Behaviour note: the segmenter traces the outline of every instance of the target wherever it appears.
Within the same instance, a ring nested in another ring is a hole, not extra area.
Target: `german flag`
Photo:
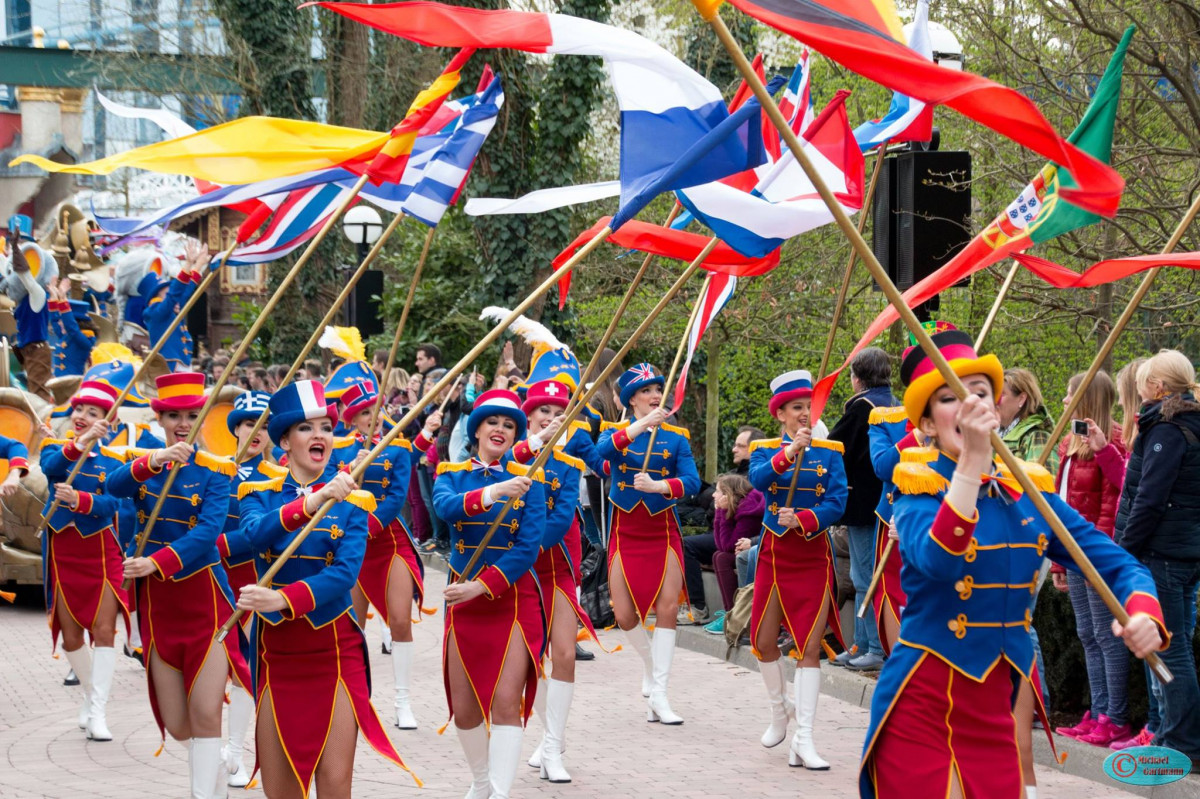
[[[892,90],[927,103],[945,105],[1007,137],[1067,169],[1078,186],[1061,190],[1063,198],[1086,210],[1109,218],[1116,214],[1125,182],[1115,170],[1076,148],[1059,135],[1028,96],[973,73],[943,68],[923,57],[903,43],[899,20],[892,0],[728,0],[732,5],[759,21],[788,34],[846,68]],[[704,17],[711,20],[723,0],[692,0]]]

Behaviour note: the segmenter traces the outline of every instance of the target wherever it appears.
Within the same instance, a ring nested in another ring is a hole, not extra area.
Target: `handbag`
[[[724,633],[728,647],[727,658],[729,653],[736,648],[742,635],[746,632],[750,622],[754,593],[754,584],[750,583],[738,589],[734,595],[732,608],[724,615]]]
[[[608,570],[606,549],[602,547],[590,547],[581,561],[580,604],[591,620],[594,627],[598,629],[612,627],[615,623],[615,616],[612,608],[608,578]]]

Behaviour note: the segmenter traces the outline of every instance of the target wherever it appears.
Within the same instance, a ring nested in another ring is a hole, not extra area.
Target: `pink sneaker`
[[[1153,744],[1153,734],[1149,731],[1148,727],[1143,727],[1141,731],[1135,736],[1131,738],[1115,740],[1109,744],[1109,748],[1115,751],[1118,751],[1138,746],[1148,746]]]
[[[1076,740],[1079,736],[1090,733],[1095,727],[1097,722],[1092,716],[1089,709],[1084,715],[1079,723],[1072,727],[1059,727],[1055,729],[1056,733]]]
[[[1107,716],[1101,715],[1099,720],[1094,729],[1088,734],[1079,736],[1076,740],[1093,745],[1106,747],[1114,741],[1129,737],[1132,731],[1129,724],[1118,726],[1113,724]]]

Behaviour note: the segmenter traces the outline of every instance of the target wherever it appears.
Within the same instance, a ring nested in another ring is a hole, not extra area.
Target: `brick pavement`
[[[787,768],[785,745],[767,751],[757,743],[766,721],[762,684],[755,673],[721,660],[680,649],[672,676],[672,705],[687,721],[679,728],[646,723],[640,690],[640,665],[631,652],[620,652],[577,666],[578,686],[568,729],[567,765],[575,781],[570,785],[549,785],[522,765],[513,796],[556,796],[574,799],[641,797],[855,797],[857,760],[867,721],[865,709],[824,696],[818,712],[817,732],[820,751],[833,765],[824,773]],[[142,670],[134,660],[119,658],[108,719],[116,740],[110,743],[87,742],[74,722],[81,691],[60,685],[68,669],[65,659],[51,660],[45,616],[28,595],[16,607],[0,603],[0,797],[7,799],[87,797],[155,798],[187,796],[186,748],[171,740],[157,759],[158,737],[148,704]],[[421,729],[406,733],[387,727],[403,756],[426,783],[419,791],[409,777],[360,744],[355,773],[355,797],[462,797],[469,779],[455,735],[435,732],[447,716],[439,668],[441,614],[416,626],[417,659],[414,704]],[[1131,796],[1112,785],[1090,781],[1038,767],[1041,797],[1102,799]],[[378,623],[372,619],[368,628],[377,708],[391,709],[391,665],[380,652]],[[438,602],[445,573],[429,569],[429,605]],[[532,750],[542,730],[535,718],[526,737],[526,753]],[[620,634],[602,635],[609,648],[620,642]],[[261,789],[230,794],[262,797]]]

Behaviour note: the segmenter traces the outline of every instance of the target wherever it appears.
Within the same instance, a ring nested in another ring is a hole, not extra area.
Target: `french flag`
[[[718,88],[664,49],[636,33],[593,21],[566,15],[504,9],[486,10],[450,6],[428,0],[381,4],[342,2],[311,3],[382,31],[426,46],[492,48],[507,48],[536,53],[603,57],[621,113],[621,208],[631,208],[644,201],[651,190],[672,190],[715,180],[760,164],[765,156],[759,138],[720,127],[731,117]],[[703,155],[679,167],[679,153],[695,152],[704,140]]]
[[[929,141],[932,136],[933,106],[899,93],[893,93],[891,104],[887,113],[883,118],[861,124],[853,132],[863,152],[891,141]],[[929,0],[919,0],[912,30],[909,37],[909,47],[928,60],[933,60],[932,49],[928,28]]]
[[[705,282],[700,295],[697,300],[698,309],[696,317],[688,334],[687,353],[674,390],[672,414],[678,414],[684,399],[688,371],[699,342],[716,317],[731,299],[736,289],[737,276],[716,272],[711,272]]]
[[[788,149],[778,160],[726,179],[676,192],[676,196],[689,212],[738,252],[749,258],[761,258],[779,248],[786,240],[833,221],[832,215]],[[842,206],[849,212],[860,209],[863,201],[864,161],[849,125],[844,103],[850,92],[840,91],[802,135],[804,150]]]

